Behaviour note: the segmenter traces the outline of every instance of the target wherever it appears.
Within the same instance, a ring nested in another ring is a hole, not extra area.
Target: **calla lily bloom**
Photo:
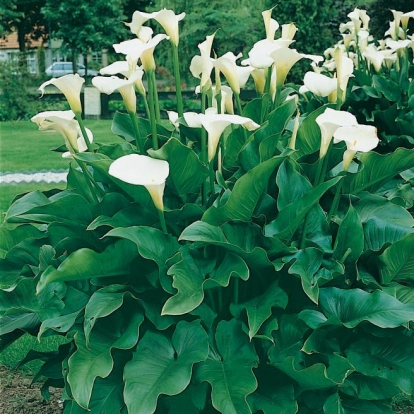
[[[164,8],[161,10],[152,14],[152,18],[156,20],[164,29],[166,34],[168,35],[171,42],[177,47],[179,43],[179,31],[178,22],[182,20],[186,15],[184,12],[176,16],[173,10],[168,10]]]
[[[97,88],[103,93],[107,94],[111,94],[115,91],[118,90],[122,97],[127,110],[130,113],[136,113],[136,96],[135,91],[133,86],[137,79],[142,77],[142,71],[138,71],[133,73],[129,79],[121,79],[115,76],[107,77],[94,77],[92,80],[93,85]]]
[[[307,72],[304,77],[304,85],[307,90],[318,96],[325,97],[329,95],[336,90],[337,86],[337,79],[329,77],[325,75],[312,72]]]
[[[241,125],[245,128],[250,131],[255,130],[261,126],[248,118],[237,115],[217,114],[199,114],[202,126],[205,128],[208,134],[208,161],[210,162],[215,156],[220,137],[226,127],[232,124]]]
[[[242,65],[249,65],[257,69],[263,69],[268,68],[274,64],[274,60],[270,57],[271,53],[282,48],[288,48],[293,41],[289,39],[283,39],[271,40],[266,39],[256,42],[251,49],[248,54],[250,59],[246,59],[241,62]]]
[[[270,56],[273,60],[275,64],[276,70],[276,84],[278,88],[282,87],[284,83],[288,73],[294,64],[304,57],[304,56],[296,51],[297,50],[286,48],[281,48],[271,52]]]
[[[365,52],[362,53],[366,60],[373,66],[375,71],[378,72],[380,71],[385,58],[386,57],[383,51],[378,51],[374,46],[370,45],[363,51]]]
[[[148,13],[137,11],[136,10],[133,14],[131,23],[124,22],[124,24],[130,28],[131,32],[137,36],[141,40],[144,42],[148,41],[152,36],[153,30],[149,27],[142,26],[143,24],[153,17],[153,13]]]
[[[222,113],[234,114],[233,96],[233,92],[231,88],[229,86],[225,85],[221,85],[220,89],[221,95],[221,104],[220,113],[224,114]],[[213,103],[213,108],[215,108],[217,113],[217,110],[216,88],[214,85],[212,88],[213,96],[212,105]]]
[[[169,174],[169,165],[167,161],[155,159],[144,155],[134,154],[130,154],[121,157],[116,160],[110,165],[108,173],[112,176],[120,180],[130,184],[144,186],[148,191],[153,201],[155,206],[159,211],[163,211],[164,207],[163,200],[163,196],[166,180]]]
[[[39,113],[31,118],[31,121],[35,123],[39,126],[39,130],[44,131],[49,131],[53,130],[60,133],[64,137],[66,145],[70,152],[61,155],[65,157],[72,152],[83,152],[88,149],[77,121],[73,119],[76,116],[72,110],[66,111],[47,111]],[[93,134],[89,129],[85,128],[89,141],[93,143]]]
[[[240,89],[245,86],[249,77],[251,73],[254,69],[253,67],[241,67],[236,65],[236,60],[240,58],[241,54],[236,56],[232,52],[228,52],[219,58],[214,60],[214,67],[218,68],[225,77],[229,85],[235,94],[240,94]]]
[[[356,125],[352,126],[346,126],[338,128],[334,133],[334,142],[337,143],[343,141],[347,144],[347,149],[343,156],[343,164],[344,170],[348,170],[350,163],[357,152],[367,152],[377,147],[379,140],[377,136],[377,130],[374,126],[366,125]]]
[[[45,87],[49,85],[53,85],[57,87],[65,96],[72,110],[76,114],[82,114],[82,108],[80,99],[80,95],[83,84],[86,80],[77,74],[69,74],[58,78],[53,78],[50,80],[43,83],[39,88],[43,95],[45,91]]]
[[[335,131],[340,127],[347,126],[352,126],[359,125],[355,116],[345,111],[339,111],[328,108],[321,114],[315,120],[319,127],[321,132],[321,142],[320,153],[319,157],[322,158],[325,156]]]
[[[293,40],[294,37],[298,29],[294,23],[291,23],[287,24],[283,24],[282,27],[282,32],[281,37],[282,39]]]
[[[401,16],[401,24],[404,31],[407,31],[408,23],[408,22],[410,18],[414,18],[414,9],[413,11],[405,13]]]
[[[266,39],[270,40],[274,40],[275,34],[279,27],[279,23],[275,20],[271,18],[272,10],[273,12],[274,6],[272,9],[266,10],[262,12],[262,15],[264,22],[266,34]]]
[[[200,88],[201,90],[205,89],[207,85],[211,84],[210,78],[213,67],[213,61],[210,56],[211,52],[212,44],[215,36],[215,32],[212,36],[206,36],[206,40],[198,45],[201,55],[193,57],[190,66],[190,70],[193,76],[200,79]]]

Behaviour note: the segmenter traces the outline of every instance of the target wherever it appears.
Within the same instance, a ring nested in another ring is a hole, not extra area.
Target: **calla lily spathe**
[[[112,176],[124,182],[131,184],[144,186],[148,191],[153,201],[155,206],[159,211],[163,211],[164,207],[163,200],[163,196],[166,180],[169,174],[169,165],[167,161],[155,159],[144,155],[134,154],[130,154],[121,157],[116,160],[110,165],[108,173]]]
[[[118,90],[122,97],[127,110],[130,113],[136,113],[136,96],[135,92],[134,85],[137,80],[142,78],[143,72],[141,71],[136,71],[131,75],[129,79],[121,79],[115,76],[107,77],[99,76],[92,79],[93,85],[103,93],[110,95],[115,91]]]
[[[193,76],[200,79],[200,89],[202,90],[206,88],[211,82],[210,76],[213,69],[213,61],[210,56],[211,56],[211,52],[212,44],[215,36],[215,32],[212,36],[206,36],[206,40],[198,45],[200,51],[200,55],[194,56],[191,61],[190,70]]]
[[[169,36],[170,41],[177,47],[179,43],[179,30],[178,23],[184,18],[186,14],[184,12],[178,15],[175,14],[173,10],[169,10],[165,8],[157,12],[152,13],[152,18],[158,22],[164,29],[165,33]]]
[[[69,152],[62,155],[64,157],[68,157],[73,152],[85,152],[88,148],[83,137],[81,130],[77,121],[73,119],[76,116],[72,110],[66,111],[47,111],[39,113],[31,118],[31,121],[35,123],[39,126],[39,130],[44,131],[55,131],[60,133],[64,139]],[[89,141],[93,143],[93,133],[87,128],[85,128]]]
[[[337,143],[343,141],[347,144],[347,149],[343,156],[343,164],[344,170],[348,170],[350,163],[357,152],[367,152],[377,147],[379,140],[377,134],[377,130],[374,126],[366,125],[355,125],[351,126],[344,126],[337,129],[334,133],[334,142]]]
[[[241,54],[236,56],[231,52],[227,52],[226,54],[217,59],[215,59],[213,65],[223,74],[234,93],[238,95],[240,94],[240,89],[244,87],[251,73],[255,69],[252,67],[241,67],[236,64],[236,60],[240,58]]]
[[[254,130],[260,127],[260,125],[256,123],[249,118],[237,115],[225,114],[201,114],[199,115],[202,126],[206,129],[208,136],[208,160],[209,162],[214,158],[221,135],[227,126],[232,124],[237,125],[241,125],[245,128],[250,131]]]
[[[339,111],[328,108],[321,114],[315,120],[319,127],[321,132],[321,140],[320,153],[319,157],[322,158],[325,156],[328,149],[333,136],[335,132],[339,127],[348,126],[352,126],[359,125],[355,116],[345,111]]]
[[[279,27],[279,23],[275,20],[271,18],[272,10],[273,12],[274,6],[272,9],[266,10],[262,12],[262,15],[264,22],[266,34],[266,39],[270,40],[274,40],[275,34]]]
[[[153,30],[149,27],[143,26],[143,24],[153,17],[153,13],[148,13],[137,11],[135,11],[132,16],[132,20],[130,23],[124,22],[124,24],[130,28],[131,32],[137,36],[141,41],[145,42],[149,40],[152,36]]]
[[[337,86],[337,79],[329,77],[325,75],[312,72],[307,72],[304,77],[304,82],[305,90],[309,91],[318,96],[325,97],[329,95],[336,90]]]
[[[73,112],[78,115],[82,113],[82,108],[80,99],[80,95],[85,79],[81,77],[77,74],[69,74],[58,78],[53,78],[48,81],[44,82],[39,88],[43,96],[45,91],[45,87],[49,85],[53,85],[57,87],[65,96]]]

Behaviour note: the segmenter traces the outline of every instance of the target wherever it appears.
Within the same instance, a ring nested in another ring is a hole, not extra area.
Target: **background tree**
[[[32,40],[36,40],[41,37],[45,38],[47,35],[47,30],[44,17],[41,11],[42,8],[45,4],[46,0],[3,0],[0,4],[0,36],[6,35],[14,31],[17,31],[20,52],[25,52],[28,44]]]
[[[42,11],[48,22],[51,35],[55,38],[62,40],[64,49],[71,53],[74,64],[74,71],[77,71],[76,64],[78,55],[82,53],[85,57],[89,52],[100,51],[107,48],[118,41],[125,33],[125,29],[122,23],[126,18],[123,13],[124,0],[113,0],[109,2],[105,0],[85,0],[81,2],[77,0],[66,0],[63,2],[57,2],[54,0],[46,0],[46,4]],[[87,68],[87,63],[85,59],[85,65]]]

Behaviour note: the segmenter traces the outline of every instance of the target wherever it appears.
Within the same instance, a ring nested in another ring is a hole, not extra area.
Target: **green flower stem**
[[[173,50],[173,60],[174,72],[176,91],[177,106],[177,110],[179,117],[183,117],[183,103],[181,89],[181,79],[180,75],[179,62],[178,45],[172,44]]]
[[[160,210],[158,210],[159,217],[161,225],[162,231],[166,234],[168,234],[166,223],[165,219],[164,212]]]
[[[264,94],[269,94],[270,96],[270,89],[272,73],[272,66],[270,66],[267,71],[265,86],[264,90]]]
[[[134,112],[129,112],[129,115],[133,126],[136,143],[136,144],[139,154],[143,154],[144,152],[143,146],[140,137],[138,123],[137,114]]]
[[[203,127],[201,130],[201,161],[206,165],[208,164],[207,143],[207,133],[206,131]],[[205,114],[207,96],[205,91],[202,91],[201,98],[201,113]],[[204,206],[207,200],[207,183],[205,180],[202,186],[202,203]]]
[[[335,196],[328,214],[327,219],[328,223],[330,222],[333,216],[336,212],[338,207],[341,193],[343,182],[344,181],[340,181],[337,186]]]
[[[149,97],[150,101],[149,102],[149,107],[151,132],[153,149],[155,150],[158,149],[157,125],[156,119],[155,108],[154,96],[153,91],[153,79],[151,73],[152,71],[147,73],[148,77]]]
[[[92,145],[89,140],[88,136],[85,129],[84,123],[81,116],[81,113],[75,113],[76,119],[78,122],[85,142],[88,149],[88,151],[92,152]]]
[[[154,108],[156,117],[156,121],[159,123],[161,122],[160,109],[158,95],[157,88],[157,84],[155,74],[155,70],[151,70],[149,74],[151,78],[152,95],[152,99],[154,103]]]
[[[214,164],[214,160],[213,158],[209,164],[210,180],[210,191],[212,196],[214,195],[215,191],[214,185],[215,179]]]
[[[85,180],[88,187],[92,196],[94,204],[98,204],[99,202],[97,196],[93,187],[92,182],[95,184],[96,188],[100,188],[97,185],[94,181],[89,172],[85,163],[84,162],[77,159],[77,162],[85,176]]]
[[[150,111],[147,98],[146,99],[146,95],[141,95],[143,100],[146,113],[147,119],[150,119]]]
[[[240,116],[243,116],[243,112],[241,104],[240,95],[241,94],[234,93],[235,100],[237,111]]]

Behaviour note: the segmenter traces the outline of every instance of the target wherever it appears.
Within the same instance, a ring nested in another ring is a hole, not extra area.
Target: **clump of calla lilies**
[[[339,29],[344,38],[320,57],[295,48],[295,36],[300,27],[275,21],[276,7],[263,12],[262,35],[244,56],[235,49],[218,56],[216,32],[201,38],[188,69],[194,78],[194,100],[200,100],[200,111],[190,111],[181,91],[180,54],[180,27],[186,14],[167,9],[149,13],[137,11],[122,25],[128,38],[112,46],[120,59],[101,69],[91,85],[103,94],[121,94],[124,108],[114,114],[111,131],[122,139],[104,144],[87,128],[80,99],[85,80],[76,74],[51,79],[40,86],[41,94],[57,87],[69,102],[69,111],[42,111],[31,119],[42,132],[59,134],[62,139],[58,149],[70,162],[66,189],[31,193],[15,198],[1,225],[0,262],[4,269],[0,286],[0,351],[27,333],[35,337],[58,336],[64,340],[55,352],[29,352],[21,363],[40,358],[44,362],[35,378],[46,378],[41,392],[47,397],[49,385],[63,388],[64,413],[172,414],[391,413],[392,399],[400,394],[414,396],[413,283],[414,136],[410,136],[414,111],[412,36],[408,24],[414,13],[395,12],[384,41],[375,41],[369,33],[369,17],[364,10],[354,9]],[[163,43],[170,47],[176,87],[176,109],[163,113],[160,109],[157,81],[157,47]],[[308,67],[302,81],[294,85],[290,71],[299,60]],[[255,97],[245,100],[244,90],[250,90]]]
[[[214,197],[214,168],[221,170],[222,154],[217,155],[219,149],[225,149],[226,129],[240,127],[251,133],[261,127],[260,123],[244,116],[240,93],[251,77],[258,96],[270,96],[270,105],[263,110],[259,121],[263,124],[268,114],[290,99],[298,100],[298,96],[282,92],[289,72],[295,63],[302,59],[308,59],[313,69],[305,74],[300,93],[305,95],[309,92],[319,97],[325,97],[332,105],[315,119],[321,133],[318,170],[316,184],[323,179],[327,163],[323,161],[333,143],[344,142],[347,147],[343,156],[343,170],[347,171],[353,159],[358,153],[370,151],[378,145],[379,140],[374,126],[359,125],[354,115],[340,109],[346,98],[348,81],[353,75],[353,70],[365,60],[367,68],[377,71],[397,61],[397,54],[413,44],[412,38],[407,33],[407,22],[414,12],[404,14],[393,11],[395,19],[386,33],[389,37],[374,48],[368,27],[369,18],[364,10],[356,9],[347,16],[352,20],[340,27],[343,40],[324,54],[332,60],[326,60],[321,56],[310,55],[299,52],[292,47],[297,29],[294,23],[280,25],[272,16],[273,8],[262,13],[266,37],[256,42],[243,60],[240,53],[236,55],[230,51],[219,57],[212,52],[215,34],[208,35],[198,46],[200,54],[193,57],[190,68],[192,75],[201,81],[195,91],[201,98],[201,113],[185,112],[181,95],[178,59],[179,43],[179,23],[185,16],[185,12],[177,15],[171,10],[164,9],[155,13],[135,12],[131,22],[124,23],[136,37],[113,45],[115,51],[124,56],[124,60],[117,61],[100,70],[101,75],[93,78],[92,83],[100,92],[110,95],[117,90],[121,95],[135,135],[136,153],[118,158],[109,169],[109,174],[127,183],[146,186],[158,211],[162,212],[164,208],[162,197],[165,181],[168,176],[168,162],[149,157],[147,149],[159,150],[159,141],[157,127],[161,119],[157,93],[156,66],[154,52],[157,45],[164,41],[169,41],[173,50],[177,98],[177,111],[168,111],[169,119],[179,136],[180,125],[201,130],[201,142],[198,155],[200,159],[210,170],[209,187],[206,182],[201,202],[206,203],[208,188]],[[54,85],[64,94],[70,106],[71,111],[47,111],[33,117],[32,121],[38,124],[40,130],[55,130],[62,135],[69,152],[63,155],[77,159],[77,153],[92,151],[93,134],[83,126],[80,96],[84,81],[79,75],[75,74],[52,79],[42,84],[39,89],[43,94],[47,85]],[[151,129],[150,149],[138,131],[137,98],[143,101]],[[96,183],[84,162],[76,160],[86,175],[96,202],[102,195],[102,188]],[[294,132],[290,140],[289,148],[295,150],[296,135],[301,119],[297,108]],[[154,34],[152,28],[144,24],[155,20],[165,33]],[[147,81],[147,91],[144,86],[143,79]],[[161,218],[162,226],[165,230],[165,222]]]

